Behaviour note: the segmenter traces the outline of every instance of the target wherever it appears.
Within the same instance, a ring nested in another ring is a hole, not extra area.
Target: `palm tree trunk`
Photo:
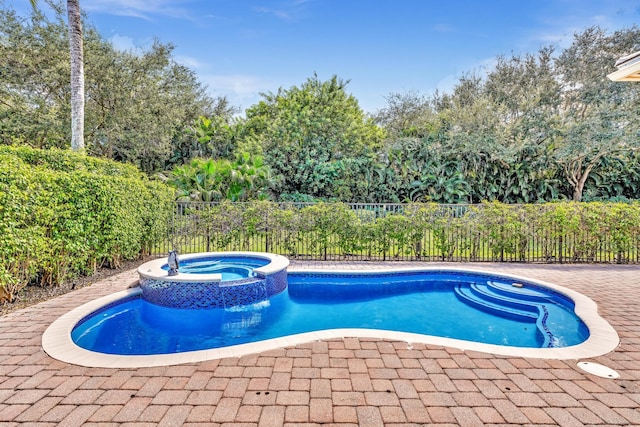
[[[85,98],[84,83],[83,48],[82,26],[79,0],[67,0],[68,23],[71,67],[71,116],[72,134],[71,147],[73,151],[84,152],[84,96]]]

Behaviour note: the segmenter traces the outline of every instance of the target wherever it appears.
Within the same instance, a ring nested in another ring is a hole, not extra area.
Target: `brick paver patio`
[[[41,334],[57,317],[85,302],[128,287],[137,280],[137,272],[130,271],[29,308],[0,317],[0,425],[77,426],[128,425],[132,426],[221,425],[272,426],[333,425],[337,426],[458,425],[640,425],[640,267],[603,265],[427,264],[499,271],[556,283],[588,295],[598,303],[600,312],[618,331],[622,343],[614,352],[591,360],[619,371],[621,379],[605,379],[584,372],[576,367],[577,360],[551,360],[515,358],[433,346],[355,338],[320,341],[243,357],[208,361],[196,364],[134,369],[109,369],[80,367],[53,360],[41,348]],[[295,267],[347,268],[343,263],[295,263]],[[348,268],[371,268],[383,264],[349,263]]]

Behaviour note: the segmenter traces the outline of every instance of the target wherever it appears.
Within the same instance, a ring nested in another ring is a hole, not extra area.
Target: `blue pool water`
[[[225,256],[223,257],[204,257],[188,258],[180,261],[179,266],[180,273],[195,274],[222,274],[222,281],[236,280],[251,277],[253,269],[265,266],[271,261],[260,258],[254,258],[246,256]],[[164,264],[161,269],[168,271],[168,264]]]
[[[583,342],[589,335],[586,326],[574,313],[572,301],[555,291],[526,283],[522,288],[512,286],[512,281],[491,275],[447,272],[421,272],[370,276],[354,274],[336,276],[304,273],[289,273],[288,289],[262,302],[230,308],[202,309],[181,309],[161,307],[135,297],[95,313],[75,327],[71,336],[79,347],[108,354],[163,354],[217,348],[318,330],[341,328],[358,328],[402,331],[493,344],[522,347],[565,347]]]

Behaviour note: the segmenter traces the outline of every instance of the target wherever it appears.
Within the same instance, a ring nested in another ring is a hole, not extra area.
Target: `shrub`
[[[171,207],[172,191],[163,184],[150,181],[134,167],[111,161],[92,158],[63,150],[39,150],[26,147],[4,147],[0,148],[0,252],[5,256],[0,271],[0,287],[8,300],[15,298],[15,294],[28,283],[37,283],[41,285],[57,285],[66,278],[81,274],[89,274],[102,266],[116,267],[124,260],[134,259],[150,251],[151,246],[166,234],[167,221]]]
[[[521,205],[510,205],[497,202],[485,202],[481,205],[473,208],[478,216],[476,222],[481,232],[486,238],[495,261],[505,261],[505,254],[516,255],[518,260],[525,261],[528,242],[527,235],[527,212]]]
[[[564,202],[539,204],[511,205],[497,202],[454,206],[431,203],[415,203],[399,205],[326,203],[304,204],[258,201],[238,203],[224,201],[210,204],[179,202],[178,212],[173,221],[171,245],[182,251],[225,250],[254,250],[274,252],[292,257],[312,259],[403,259],[454,261],[585,262],[637,262],[640,258],[640,203]]]

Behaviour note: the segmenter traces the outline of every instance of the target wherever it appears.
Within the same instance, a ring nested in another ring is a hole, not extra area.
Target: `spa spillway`
[[[157,305],[174,308],[229,308],[237,306],[251,304],[265,300],[285,290],[287,286],[287,267],[290,261],[285,257],[273,254],[256,252],[207,252],[209,253],[187,254],[180,256],[178,274],[169,276],[169,267],[167,259],[159,259],[147,262],[138,268],[143,299]]]

